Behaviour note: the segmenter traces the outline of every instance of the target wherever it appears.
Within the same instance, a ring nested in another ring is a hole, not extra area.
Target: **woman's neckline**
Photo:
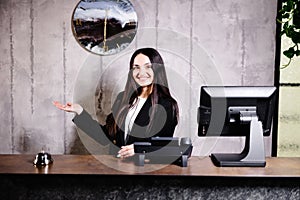
[[[138,99],[143,100],[145,100],[149,97],[144,97],[138,96]]]

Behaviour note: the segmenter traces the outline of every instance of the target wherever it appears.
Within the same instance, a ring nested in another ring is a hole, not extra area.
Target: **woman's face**
[[[132,71],[133,69],[133,77],[136,83],[142,87],[148,86],[152,84],[154,79],[154,73],[152,67],[151,61],[150,61],[149,57],[142,54],[138,54],[134,59],[133,66]]]

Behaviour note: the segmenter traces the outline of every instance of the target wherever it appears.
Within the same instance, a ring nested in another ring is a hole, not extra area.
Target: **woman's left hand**
[[[122,158],[130,157],[134,155],[134,148],[133,144],[130,145],[122,146],[120,151],[118,152],[118,156],[120,156]]]

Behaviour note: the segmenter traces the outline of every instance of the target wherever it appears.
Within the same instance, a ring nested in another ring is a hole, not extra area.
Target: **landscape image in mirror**
[[[134,38],[137,28],[137,15],[130,1],[126,0],[81,0],[75,8],[72,19],[73,31],[75,37],[82,47],[94,53],[102,55],[111,55],[119,52],[126,48]]]

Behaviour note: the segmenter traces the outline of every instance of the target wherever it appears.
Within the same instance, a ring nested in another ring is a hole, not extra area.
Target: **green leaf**
[[[288,0],[287,3],[287,10],[290,11],[294,8],[294,6],[295,2],[292,0]]]
[[[288,27],[288,23],[284,23],[283,28],[283,30],[286,30]]]
[[[300,56],[300,0],[281,0],[282,4],[282,7],[280,11],[278,11],[277,16],[277,21],[282,24],[282,29],[280,32],[280,36],[286,35],[286,37],[290,38],[294,44],[290,44],[293,46],[283,52],[283,56],[284,54],[288,59],[289,57],[289,63],[285,65],[284,66],[284,67],[288,66],[294,56]]]
[[[286,4],[285,6],[284,4],[281,10],[281,12],[286,13],[284,12],[288,12]]]
[[[294,31],[291,38],[292,40],[295,44],[300,43],[300,33]]]
[[[286,28],[285,33],[286,31],[286,36],[290,38],[292,38],[294,34],[295,30],[294,32],[294,25],[290,25]]]
[[[289,49],[284,51],[283,53],[286,57],[291,58],[293,58],[296,53],[295,52],[294,48],[293,47],[289,48]]]

